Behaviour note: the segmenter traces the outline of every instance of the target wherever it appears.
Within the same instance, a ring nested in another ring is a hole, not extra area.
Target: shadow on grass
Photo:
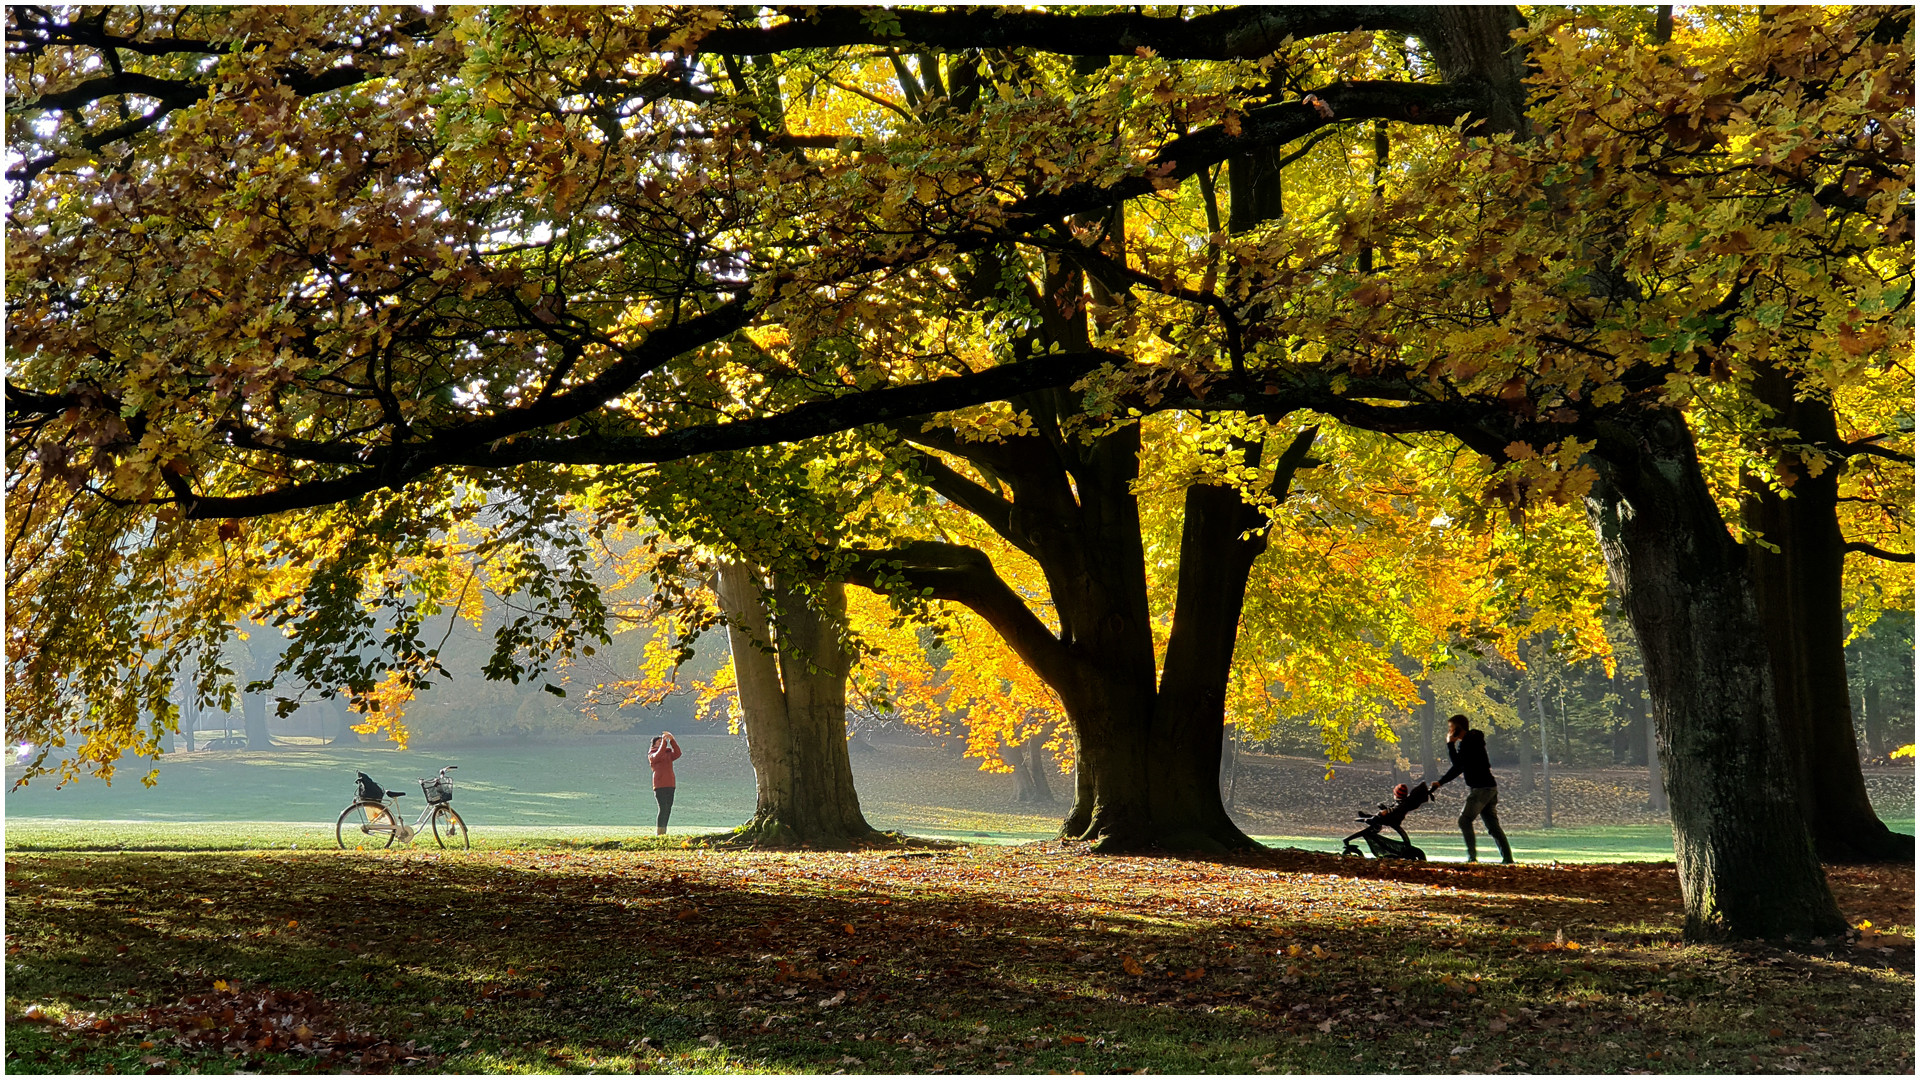
[[[847,853],[739,851],[669,837],[661,848],[560,847],[525,852],[11,856],[8,861],[9,1034],[29,1002],[60,1014],[123,1015],[206,991],[216,981],[314,993],[356,1029],[435,1054],[447,1071],[649,1069],[920,1072],[951,1071],[1362,1072],[1518,1068],[1603,1072],[1646,1066],[1644,1053],[1716,1044],[1690,1068],[1730,1071],[1745,1053],[1828,1029],[1823,1062],[1852,1072],[1889,1064],[1888,1029],[1863,1018],[1912,1015],[1911,953],[1864,963],[1844,953],[1777,978],[1774,959],[1708,949],[1546,955],[1514,944],[1515,928],[1572,905],[1608,930],[1673,932],[1671,872],[1641,864],[1570,871],[1401,866],[1279,851],[1230,861],[1083,857],[1068,844],[985,851],[906,844]],[[80,1033],[44,1061],[8,1058],[9,1071],[88,1071],[72,1048],[138,1039],[171,1048],[165,1032]],[[1750,994],[1724,997],[1729,971],[1749,977]],[[222,1063],[166,1050],[174,1066]],[[1886,872],[1872,871],[1858,884],[1888,889]],[[1666,1009],[1652,990],[1698,1007]]]

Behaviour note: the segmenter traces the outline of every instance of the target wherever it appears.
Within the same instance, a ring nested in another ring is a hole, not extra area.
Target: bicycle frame
[[[450,836],[457,837],[461,848],[467,847],[465,823],[451,807],[447,773],[458,766],[447,766],[441,770],[436,780],[421,779],[422,793],[428,800],[411,825],[401,815],[398,795],[389,794],[378,800],[358,799],[343,812],[336,824],[336,835],[341,846],[347,847],[346,831],[349,827],[348,818],[359,808],[365,808],[363,814],[366,819],[351,824],[359,833],[370,838],[385,838],[382,846],[390,846],[396,840],[406,845],[426,831],[431,821],[437,839],[441,831],[436,816],[444,812],[449,820]],[[441,801],[433,801],[429,786],[440,786]]]
[[[423,830],[440,804],[427,804],[413,823],[409,826],[398,812],[398,799],[390,798],[381,802],[387,817],[393,824],[391,828],[382,824],[374,823],[363,826],[363,830],[371,836],[390,831],[394,833],[394,839],[401,843],[411,843]]]

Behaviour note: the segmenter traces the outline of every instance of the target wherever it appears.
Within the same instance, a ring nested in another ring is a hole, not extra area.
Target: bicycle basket
[[[432,779],[421,780],[422,790],[428,803],[433,804],[447,803],[451,801],[452,795],[452,783],[445,775]]]
[[[357,773],[357,798],[364,801],[377,802],[383,802],[385,797],[385,790],[365,773]]]

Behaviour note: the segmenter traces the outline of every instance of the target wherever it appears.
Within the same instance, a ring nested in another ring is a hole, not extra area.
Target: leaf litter
[[[1807,1068],[1884,1067],[1900,1060],[1894,1033],[1912,1017],[1912,878],[1899,868],[1831,867],[1829,877],[1854,929],[1848,939],[1797,948],[1682,946],[1673,868],[1651,864],[1505,867],[1386,863],[1287,850],[1228,860],[1087,857],[1076,844],[1046,843],[900,859],[887,852],[565,851],[271,855],[264,873],[252,856],[16,856],[46,905],[8,891],[9,1017],[181,1061],[308,1062],[301,1071],[472,1071],[682,1069],[891,1072],[968,1071],[1576,1071],[1779,1068],[1791,1056]],[[144,894],[137,927],[96,898]]]

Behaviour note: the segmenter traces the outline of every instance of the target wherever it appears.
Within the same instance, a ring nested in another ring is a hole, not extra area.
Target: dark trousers
[[[1513,862],[1508,840],[1501,828],[1495,808],[1497,804],[1497,787],[1470,788],[1458,820],[1464,839],[1469,861],[1477,861],[1477,852],[1473,821],[1476,816],[1483,820],[1489,834],[1496,841],[1504,862]]]
[[[667,826],[674,800],[675,788],[671,787],[654,788],[654,792],[659,808],[657,823],[657,827],[663,829]]]

